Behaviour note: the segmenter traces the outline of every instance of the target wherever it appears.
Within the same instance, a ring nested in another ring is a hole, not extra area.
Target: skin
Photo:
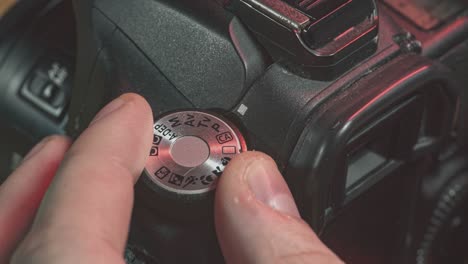
[[[0,263],[124,263],[123,254],[128,232],[133,201],[133,186],[143,170],[152,140],[152,112],[146,101],[140,96],[133,94],[125,94],[112,102],[101,110],[90,125],[74,143],[62,136],[47,137],[28,154],[20,167],[0,187]],[[216,230],[227,263],[342,263],[317,237],[305,222],[301,219],[289,190],[271,158],[259,152],[247,152],[234,159],[226,169],[216,191],[215,214]]]

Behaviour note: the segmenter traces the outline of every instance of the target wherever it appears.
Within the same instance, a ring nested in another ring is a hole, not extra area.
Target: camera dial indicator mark
[[[181,194],[199,194],[211,191],[216,188],[217,182],[226,167],[235,155],[246,150],[245,142],[239,131],[231,124],[219,117],[209,113],[197,111],[182,111],[165,115],[155,122],[154,129],[153,146],[145,168],[146,176],[150,179],[150,183],[169,191]]]

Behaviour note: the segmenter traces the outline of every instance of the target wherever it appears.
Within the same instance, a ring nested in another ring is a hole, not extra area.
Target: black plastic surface
[[[440,61],[452,69],[456,75],[460,83],[465,85],[468,84],[468,74],[466,74],[466,70],[468,67],[468,41],[464,41],[440,58]],[[467,88],[461,90],[460,103],[458,113],[458,118],[456,126],[456,130],[459,142],[462,145],[468,145],[468,90]]]
[[[231,17],[223,14],[219,15],[213,14],[219,20],[214,22],[225,28],[223,32],[216,32],[199,24],[195,18],[156,1],[141,1],[137,5],[131,4],[127,1],[101,0],[95,3],[98,9],[114,23],[118,25],[121,32],[127,36],[140,50],[164,75],[177,89],[197,107],[204,108],[231,108],[244,90],[245,74],[243,64],[231,42],[228,29]],[[204,12],[220,13],[225,11],[217,5],[206,2],[203,8],[210,9]],[[229,69],[229,71],[223,71],[219,69]]]
[[[82,21],[79,25],[81,44],[77,86],[92,90],[94,95],[89,105],[72,105],[72,111],[85,112],[75,121],[74,130],[79,131],[99,109],[92,107],[124,91],[145,91],[150,104],[158,107],[154,110],[156,115],[173,109],[193,106],[203,108],[228,110],[237,102],[250,84],[256,80],[266,66],[268,59],[260,48],[237,20],[217,4],[208,1],[203,9],[192,3],[180,8],[180,3],[166,3],[144,0],[137,6],[125,1],[84,1],[75,5],[82,15]],[[130,51],[125,50],[130,46],[134,57],[138,57],[141,62],[131,59],[132,65],[113,67],[112,62],[122,63],[114,59]],[[110,71],[118,71],[120,79],[106,79]],[[90,102],[82,97],[84,93],[78,92],[76,102]],[[86,25],[85,15],[92,19],[93,26]],[[147,60],[146,67],[134,67],[136,62],[141,65]],[[153,97],[155,93],[170,93],[165,96]],[[158,87],[161,81],[171,90]],[[99,8],[92,12],[90,7],[94,3]],[[142,71],[146,72],[150,70],[154,73],[142,75]],[[90,81],[86,76],[90,76],[94,69],[93,77]],[[214,19],[209,25],[205,19]],[[97,53],[101,59],[95,63]],[[162,80],[154,83],[154,78]],[[110,39],[109,46],[104,45]],[[136,19],[128,19],[129,15]],[[180,100],[187,103],[180,104]]]
[[[11,36],[13,40],[6,41],[11,45],[5,45],[5,55],[0,66],[0,109],[2,121],[10,125],[18,133],[23,135],[25,141],[29,144],[51,134],[63,134],[66,117],[62,114],[58,119],[41,110],[36,104],[32,103],[21,96],[21,90],[26,82],[30,73],[44,56],[48,55],[52,59],[57,58],[61,61],[73,60],[74,42],[74,22],[72,15],[71,3],[58,5],[52,2],[51,6],[46,6],[37,11],[36,15],[31,17],[27,26],[17,28],[16,34]],[[70,79],[73,72],[73,61],[69,63]],[[54,23],[58,18],[62,23]],[[68,91],[66,98],[68,102]]]

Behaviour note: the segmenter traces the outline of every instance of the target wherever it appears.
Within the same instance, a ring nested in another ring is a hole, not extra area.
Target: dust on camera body
[[[467,101],[465,87],[468,76],[464,71],[468,65],[468,22],[466,6],[456,1],[439,5],[416,1],[403,5],[396,0],[351,0],[317,1],[310,0],[152,1],[95,0],[76,2],[79,46],[77,86],[82,89],[73,91],[70,121],[79,116],[80,123],[72,123],[69,133],[78,133],[104,102],[124,92],[138,92],[150,102],[156,118],[180,111],[204,111],[227,120],[245,140],[248,149],[262,151],[274,158],[290,187],[303,217],[329,246],[348,263],[424,263],[443,258],[454,246],[441,251],[452,240],[443,234],[465,229],[463,219],[465,166],[463,148],[467,141]],[[188,260],[203,263],[223,261],[213,231],[211,205],[213,191],[202,194],[186,195],[174,194],[144,177],[137,185],[137,200],[130,242],[134,249],[144,251],[165,263]],[[454,201],[445,206],[438,203],[449,193]],[[185,250],[176,254],[177,247]]]

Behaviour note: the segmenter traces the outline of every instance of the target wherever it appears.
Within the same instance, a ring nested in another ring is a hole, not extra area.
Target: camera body
[[[427,177],[437,172],[439,167],[461,151],[467,142],[467,99],[461,83],[467,79],[463,71],[468,63],[467,19],[464,5],[428,22],[412,21],[412,13],[399,9],[398,1],[308,1],[250,0],[215,1],[205,0],[103,0],[83,1],[73,1],[77,18],[78,44],[77,69],[67,133],[78,135],[107,101],[125,92],[137,92],[148,100],[156,118],[166,113],[186,109],[205,110],[216,113],[236,124],[246,140],[248,149],[262,151],[273,157],[289,185],[303,217],[329,246],[348,263],[414,263],[419,239],[424,233],[418,224],[419,208],[428,211],[441,192],[434,191],[429,198],[420,191],[425,184],[442,189],[445,182],[425,183]],[[131,253],[141,258],[164,263],[194,262],[199,263],[218,263],[223,261],[214,234],[211,206],[212,192],[205,197],[176,195],[156,191],[142,179],[137,185],[135,210],[129,244]]]

